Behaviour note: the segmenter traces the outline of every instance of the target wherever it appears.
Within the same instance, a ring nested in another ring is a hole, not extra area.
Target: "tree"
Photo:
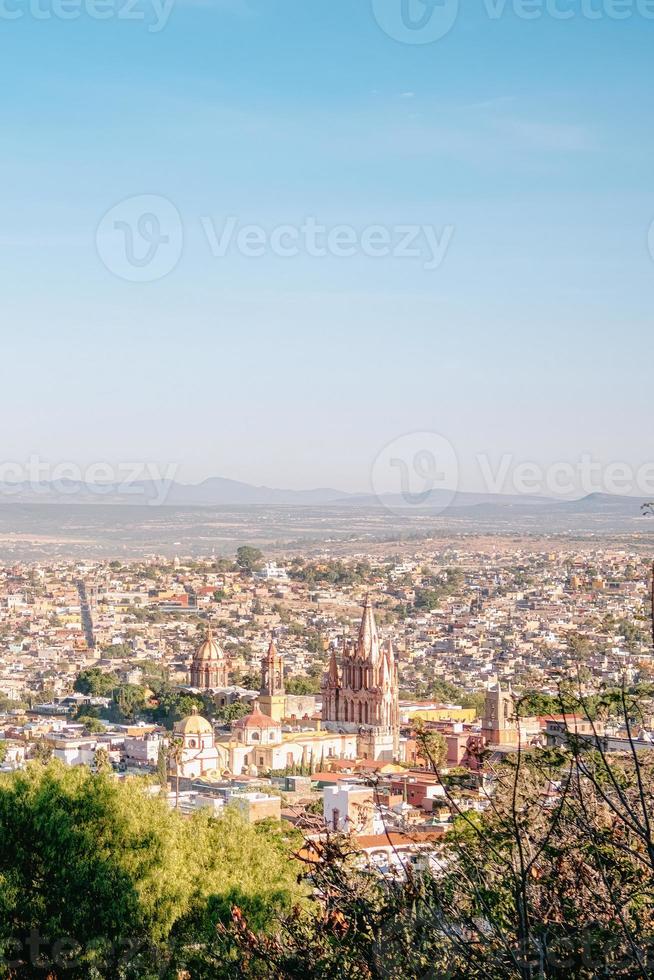
[[[314,695],[320,693],[320,683],[318,679],[306,677],[292,677],[285,680],[285,685],[286,693],[292,695]]]
[[[96,717],[88,715],[80,715],[77,719],[78,722],[84,725],[85,729],[91,734],[99,734],[106,731],[105,725]]]
[[[261,565],[263,558],[263,553],[255,547],[245,545],[238,548],[236,554],[236,563],[240,569],[250,574],[258,569]]]
[[[53,747],[49,743],[42,741],[37,741],[34,744],[31,754],[31,759],[45,765],[50,762],[53,756]]]
[[[464,708],[474,708],[477,718],[483,717],[485,706],[486,695],[482,692],[475,692],[473,693],[463,693],[458,699],[458,703]]]
[[[179,773],[182,759],[183,747],[183,740],[178,737],[174,737],[169,740],[167,754],[168,764],[169,768],[174,769],[175,781],[175,809],[179,811]]]
[[[590,643],[587,638],[577,633],[571,633],[568,638],[568,652],[573,661],[578,664],[583,664],[587,662],[590,654]]]
[[[113,675],[104,672],[95,666],[82,671],[78,674],[74,683],[74,690],[79,693],[91,696],[100,697],[109,697],[117,684],[116,679]]]
[[[429,761],[437,771],[447,758],[447,743],[445,738],[440,732],[427,728],[423,721],[418,721],[414,726],[422,758]]]
[[[371,874],[346,839],[331,835],[313,843],[306,870],[318,902],[315,916],[301,913],[286,919],[274,935],[258,934],[237,918],[236,935],[251,957],[253,975],[269,978],[292,977],[316,980],[332,975],[377,980],[390,976],[403,980],[421,980],[426,977],[483,980],[595,980],[612,977],[634,980],[652,977],[654,966],[654,827],[651,816],[654,797],[654,750],[634,741],[631,732],[639,728],[651,694],[622,690],[597,696],[593,716],[578,692],[574,716],[584,718],[589,732],[582,736],[568,710],[569,689],[563,694],[559,713],[570,719],[562,747],[519,749],[497,765],[484,760],[496,788],[483,814],[460,809],[457,794],[441,782],[455,817],[451,831],[433,852],[434,871],[406,866],[394,880]],[[594,718],[614,715],[617,708],[627,735],[625,751],[609,755]],[[431,757],[429,742],[423,741],[424,753]]]
[[[145,707],[146,701],[146,689],[139,685],[127,684],[123,684],[113,691],[113,703],[114,713],[120,721],[126,721],[131,722],[137,720]]]
[[[415,593],[415,605],[416,609],[423,609],[431,611],[437,608],[442,596],[442,591],[435,589],[417,589]]]
[[[178,691],[166,690],[158,696],[157,704],[147,712],[148,716],[154,723],[162,725],[171,731],[175,723],[197,711],[201,713],[212,712],[212,706],[206,704],[204,698],[200,695],[192,695]]]
[[[157,777],[160,787],[164,791],[168,788],[168,769],[165,746],[163,739],[159,742],[159,746],[157,760]]]
[[[235,701],[218,709],[216,717],[218,721],[227,722],[231,722],[235,721],[251,712],[252,706],[250,702],[244,701]]]
[[[123,659],[131,657],[133,654],[133,650],[130,644],[124,643],[117,644],[111,644],[101,650],[102,657],[114,659]]]
[[[12,960],[11,978],[130,978],[179,977],[186,968],[194,978],[246,976],[228,927],[234,905],[242,909],[256,928],[266,930],[280,913],[288,913],[305,892],[296,884],[297,864],[290,858],[295,841],[271,826],[252,827],[231,811],[217,821],[204,812],[185,818],[170,809],[164,798],[150,795],[143,780],[117,781],[107,773],[53,763],[48,766],[29,766],[26,771],[0,776],[0,958],[3,965]]]
[[[95,756],[95,768],[97,772],[107,772],[111,770],[111,764],[108,751],[105,746],[101,746],[96,749]]]

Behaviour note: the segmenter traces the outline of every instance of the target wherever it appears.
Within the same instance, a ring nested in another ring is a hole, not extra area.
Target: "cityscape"
[[[652,445],[654,262],[652,0],[0,0],[2,321],[0,477],[0,980],[650,980],[654,975],[654,458]]]
[[[568,753],[571,771],[586,765],[575,753],[600,750],[605,760],[654,755],[654,724],[651,557],[639,540],[620,548],[609,541],[534,540],[493,535],[482,538],[427,539],[343,554],[343,546],[323,545],[270,558],[253,545],[241,545],[230,559],[149,555],[140,560],[45,561],[4,565],[0,585],[0,778],[61,778],[65,771],[138,791],[199,832],[208,825],[243,843],[247,828],[268,828],[264,856],[283,847],[287,864],[309,859],[308,879],[320,882],[327,849],[346,843],[355,874],[373,874],[381,887],[408,874],[439,882],[462,823],[495,815],[514,759],[545,757],[548,766],[546,806],[563,806],[569,786],[551,752]],[[39,950],[12,959],[12,967],[89,971],[88,951],[65,956],[41,936]],[[218,956],[236,961],[236,973],[250,973],[235,906],[236,934]],[[201,976],[216,954],[186,940],[181,961]],[[381,951],[382,975],[396,975],[397,939],[392,933]],[[624,710],[596,711],[600,692],[623,692]],[[153,965],[137,956],[126,958],[127,975],[149,976]],[[118,970],[114,948],[103,949],[105,970]],[[170,975],[180,974],[180,961],[167,949]],[[232,874],[245,874],[252,859],[244,854]]]

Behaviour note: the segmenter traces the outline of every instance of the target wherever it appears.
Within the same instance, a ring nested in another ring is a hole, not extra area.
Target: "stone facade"
[[[340,667],[333,649],[329,666],[323,682],[323,723],[325,728],[346,732],[356,732],[358,741],[358,755],[366,759],[391,761],[399,758],[399,717],[397,664],[390,641],[381,646],[371,602],[367,597],[357,639],[354,643],[343,642]]]
[[[488,690],[486,695],[482,728],[482,735],[489,745],[518,745],[520,740],[513,696],[509,685],[508,691],[503,691],[499,682],[494,687]]]

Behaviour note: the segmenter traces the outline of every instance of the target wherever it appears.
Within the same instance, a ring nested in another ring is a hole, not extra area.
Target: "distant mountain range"
[[[575,500],[561,500],[543,496],[458,492],[453,499],[448,491],[435,490],[414,501],[397,494],[352,494],[330,488],[307,490],[291,490],[257,486],[216,476],[197,484],[172,483],[160,485],[153,481],[138,481],[128,485],[110,484],[87,484],[75,481],[12,484],[0,483],[0,502],[23,504],[111,504],[128,505],[159,504],[180,507],[341,507],[373,508],[383,506],[414,512],[441,512],[445,509],[454,509],[460,514],[483,516],[498,514],[530,512],[608,516],[640,516],[643,501],[638,497],[594,493]]]

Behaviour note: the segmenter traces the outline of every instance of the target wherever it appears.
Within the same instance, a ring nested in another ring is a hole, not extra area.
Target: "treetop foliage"
[[[177,977],[180,969],[193,965],[192,977],[239,976],[239,955],[228,929],[234,904],[245,910],[254,928],[267,930],[277,915],[303,899],[303,890],[296,884],[297,868],[291,856],[296,842],[271,824],[251,826],[229,809],[217,820],[201,811],[191,817],[182,817],[162,798],[149,792],[143,779],[117,780],[103,771],[93,775],[87,768],[32,764],[24,771],[0,777],[0,963],[14,962],[12,977],[126,977]],[[39,936],[42,944],[41,967],[35,965],[29,946],[30,934]]]

